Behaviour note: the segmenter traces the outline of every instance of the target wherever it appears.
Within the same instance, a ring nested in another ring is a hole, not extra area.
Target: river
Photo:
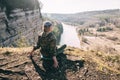
[[[61,36],[60,45],[66,44],[68,46],[80,48],[80,41],[77,34],[76,29],[74,26],[63,24],[65,23],[62,23],[63,27],[63,34]]]

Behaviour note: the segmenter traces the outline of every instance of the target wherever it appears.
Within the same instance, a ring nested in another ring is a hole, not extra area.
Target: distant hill
[[[112,10],[107,10],[95,11],[91,11],[83,12],[72,14],[43,14],[47,16],[61,21],[64,22],[75,24],[82,25],[89,22],[90,23],[91,21],[91,24],[94,23],[98,22],[97,23],[101,22],[101,19],[104,18],[109,19],[110,18],[114,18],[112,17],[116,18],[120,18],[120,9],[110,9]]]

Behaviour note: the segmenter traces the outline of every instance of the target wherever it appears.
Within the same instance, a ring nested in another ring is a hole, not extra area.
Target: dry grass
[[[28,47],[18,48],[11,48],[8,47],[4,48],[0,48],[0,54],[5,53],[14,53],[12,54],[16,53],[21,54],[30,52],[32,49],[32,47]]]
[[[65,51],[65,54],[76,56],[78,57],[73,59],[74,60],[84,60],[86,62],[95,63],[96,65],[96,70],[98,70],[102,71],[106,73],[110,73],[108,72],[111,71],[115,73],[120,74],[120,55],[116,54],[107,54],[103,52],[93,50],[87,51],[82,50],[77,48],[69,47],[67,47]],[[23,48],[0,48],[0,54],[8,54],[6,55],[13,54],[24,54],[30,52],[32,49],[32,47],[27,47]],[[89,65],[91,64],[87,64]],[[88,66],[90,67],[92,66]]]
[[[119,39],[117,37],[113,36],[112,37],[108,37],[106,38],[113,41],[117,41]]]
[[[82,42],[87,43],[88,40],[86,39],[88,38],[82,37]]]
[[[109,73],[109,71],[116,72],[114,73],[120,74],[120,67],[119,69],[120,65],[120,55],[110,54],[111,55],[101,52],[92,50],[90,51],[85,51],[77,49],[72,48],[69,50],[70,49],[66,49],[65,53],[68,54],[75,55],[76,56],[80,56],[80,59],[85,59],[83,60],[88,61],[92,63],[93,63],[93,62],[97,64],[96,69],[97,70],[104,71],[102,72]],[[112,66],[109,65],[112,64]],[[106,71],[107,68],[108,71]]]

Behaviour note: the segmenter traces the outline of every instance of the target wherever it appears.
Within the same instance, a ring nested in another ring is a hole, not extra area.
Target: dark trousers
[[[54,62],[53,59],[49,60],[47,60],[43,59],[43,63],[42,63],[45,70],[49,72],[55,72],[59,69],[58,68],[54,68],[53,66]],[[63,59],[61,59],[64,54],[63,55],[64,50],[66,47],[66,45],[61,46],[58,50],[57,48],[57,54],[56,55],[58,62],[60,64],[59,67],[62,63],[61,64],[62,60]]]
[[[53,65],[54,64],[53,60],[48,60],[50,61],[46,60],[43,60],[43,66],[47,74],[48,73],[55,73],[60,69],[58,68],[54,68]]]

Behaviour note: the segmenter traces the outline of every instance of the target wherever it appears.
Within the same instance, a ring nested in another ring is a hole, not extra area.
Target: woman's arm
[[[58,67],[58,62],[56,56],[56,39],[53,39],[50,44],[50,51],[49,52],[54,62],[53,66],[56,68]]]
[[[34,46],[33,50],[39,49],[40,48],[40,44],[41,36],[38,36],[38,39],[37,44],[38,45]]]
[[[53,56],[53,59],[54,63],[53,65],[56,69],[58,66],[58,62],[56,56]]]
[[[31,57],[33,53],[36,49],[40,48],[40,42],[41,36],[38,36],[38,38],[37,45],[33,47],[32,51],[28,53],[30,54]]]
[[[30,53],[29,51],[29,53],[31,57],[34,51],[34,48]]]

